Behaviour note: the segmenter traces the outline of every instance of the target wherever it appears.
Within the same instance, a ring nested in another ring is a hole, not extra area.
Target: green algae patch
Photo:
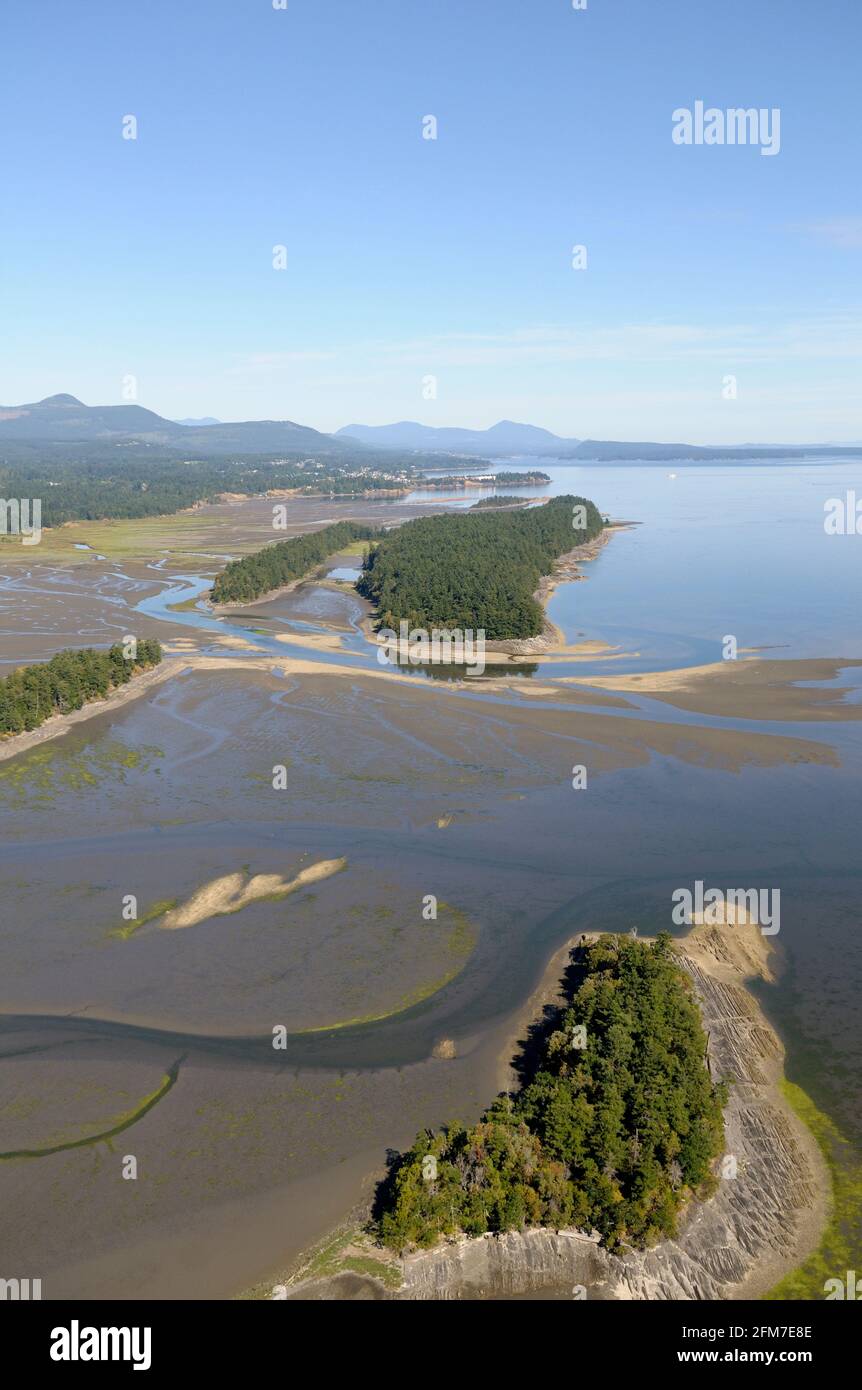
[[[369,1245],[364,1232],[354,1229],[340,1234],[327,1240],[313,1251],[309,1260],[296,1274],[295,1282],[310,1279],[330,1278],[346,1272],[350,1272],[378,1279],[389,1288],[399,1288],[402,1282],[400,1271],[392,1260],[364,1253],[365,1247],[377,1251],[378,1247]]]
[[[140,1121],[175,1086],[183,1058],[174,1063],[153,1092],[143,1098],[131,1109],[116,1117],[107,1129],[85,1137],[52,1143],[38,1148],[0,1152],[0,1161],[40,1158],[75,1149],[95,1146],[102,1142],[109,1143],[115,1137]]]
[[[53,743],[32,749],[0,767],[0,798],[14,804],[30,800],[37,806],[50,804],[58,793],[83,791],[101,786],[110,781],[126,784],[126,772],[139,771],[148,772],[156,760],[165,757],[163,750],[151,745],[136,749],[115,740],[78,751]]]
[[[178,899],[166,899],[155,903],[141,916],[122,927],[111,930],[108,934],[111,939],[128,940],[149,922],[159,919],[177,906]]]
[[[369,549],[369,545],[368,541],[360,540],[355,540],[342,547],[338,553],[339,556],[364,556]]]
[[[437,994],[463,971],[475,948],[478,933],[465,914],[445,903],[440,903],[438,912],[447,914],[451,921],[446,950],[451,963],[442,976],[414,987],[389,1008],[381,1012],[355,1017],[334,1023],[316,1026],[296,1031],[292,1036],[300,1036],[333,1031],[380,1022],[405,1012]]]
[[[348,1273],[377,1280],[388,1289],[396,1290],[402,1285],[402,1275],[393,1258],[371,1241],[362,1227],[350,1226],[326,1237],[300,1258],[289,1274],[283,1275],[273,1282],[259,1283],[238,1296],[241,1301],[272,1299],[277,1291],[289,1297],[292,1289],[307,1281],[333,1278]]]
[[[174,612],[185,612],[197,609],[201,595],[197,595],[186,599],[166,605],[167,611]]]
[[[796,1113],[813,1133],[822,1151],[831,1176],[833,1193],[832,1210],[818,1249],[763,1297],[767,1300],[807,1301],[826,1298],[826,1281],[833,1279],[844,1281],[847,1271],[858,1268],[860,1259],[859,1232],[862,1228],[862,1164],[855,1156],[851,1145],[828,1115],[820,1111],[804,1090],[785,1079],[781,1084],[782,1092]]]

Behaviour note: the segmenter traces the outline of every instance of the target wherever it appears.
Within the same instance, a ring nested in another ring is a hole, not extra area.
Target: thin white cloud
[[[765,327],[749,324],[715,327],[687,324],[628,324],[612,328],[547,326],[515,330],[508,334],[450,334],[403,342],[367,344],[367,353],[427,367],[515,366],[529,363],[544,364],[585,361],[654,362],[688,361],[695,358],[742,362],[788,359],[858,358],[862,355],[862,315],[836,314]]]
[[[249,354],[230,367],[226,368],[226,375],[266,372],[294,366],[301,363],[333,360],[337,354],[332,351],[308,349],[304,350],[292,350]]]
[[[803,230],[816,237],[842,249],[862,249],[862,217],[842,217],[820,222],[801,224]]]
[[[444,368],[471,368],[561,364],[581,362],[655,363],[686,362],[696,359],[741,363],[784,360],[855,359],[862,357],[862,312],[844,311],[810,316],[800,320],[770,324],[737,323],[717,326],[683,323],[630,323],[612,327],[549,325],[531,325],[494,333],[456,331],[403,340],[370,340],[345,343],[340,348],[262,352],[247,355],[226,370],[226,374],[275,374],[283,370],[293,372],[304,363],[337,362],[337,380],[343,371],[355,380],[351,366],[360,364],[364,376],[389,371],[394,366],[414,367],[429,372]]]

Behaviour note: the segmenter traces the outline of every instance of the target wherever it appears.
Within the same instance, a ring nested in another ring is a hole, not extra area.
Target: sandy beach
[[[862,661],[849,658],[766,659],[750,656],[743,660],[727,661],[655,673],[560,678],[568,683],[594,686],[605,691],[647,696],[679,709],[710,715],[766,720],[809,721],[857,721],[862,718],[862,705],[850,703],[846,698],[854,687],[836,686],[814,690],[800,682],[833,682],[845,671],[862,666]]]

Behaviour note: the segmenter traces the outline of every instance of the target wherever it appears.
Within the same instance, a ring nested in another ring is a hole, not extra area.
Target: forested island
[[[317,531],[279,542],[228,564],[215,578],[210,595],[212,603],[246,603],[301,578],[331,555],[356,540],[368,540],[379,534],[376,528],[348,521],[328,525]]]
[[[389,533],[369,550],[356,589],[376,605],[379,625],[394,630],[402,620],[425,630],[443,627],[484,632],[487,641],[536,637],[544,627],[544,611],[533,595],[542,577],[550,573],[558,557],[600,534],[605,526],[601,515],[591,500],[563,495],[537,507],[521,511],[451,513],[419,518]]]
[[[515,506],[528,506],[530,499],[520,498],[513,495],[497,494],[481,499],[472,505],[470,511],[491,510]]]
[[[496,474],[457,474],[435,477],[423,480],[421,486],[425,489],[446,490],[454,488],[500,486],[541,486],[550,482],[550,475],[540,471],[520,472],[509,471]]]
[[[669,934],[663,933],[652,943],[607,934],[577,953],[577,985],[570,1002],[538,1039],[519,1094],[500,1096],[474,1127],[453,1124],[438,1133],[423,1130],[410,1150],[395,1161],[377,1197],[376,1230],[383,1244],[398,1252],[432,1246],[441,1236],[524,1230],[529,1227],[596,1229],[608,1250],[648,1246],[676,1234],[678,1214],[692,1195],[706,1196],[715,1186],[711,1163],[723,1151],[726,1084],[711,1081],[706,1059],[707,1041],[689,979],[676,961]]]
[[[62,650],[45,663],[32,664],[17,669],[0,681],[0,738],[34,730],[52,716],[80,709],[88,702],[106,697],[113,690],[128,683],[135,673],[158,665],[163,658],[160,643],[154,639],[138,639],[133,659],[125,657],[123,644],[118,643],[103,651],[90,648]]]
[[[603,518],[591,500],[565,495],[528,510],[487,509],[417,518],[381,536],[379,528],[346,521],[277,543],[228,564],[216,577],[209,595],[212,604],[246,604],[302,578],[342,548],[358,540],[371,542],[355,589],[376,605],[378,626],[392,628],[404,620],[414,627],[483,631],[487,640],[534,637],[544,629],[544,610],[533,594],[542,578],[550,573],[559,556],[598,536],[604,528]]]

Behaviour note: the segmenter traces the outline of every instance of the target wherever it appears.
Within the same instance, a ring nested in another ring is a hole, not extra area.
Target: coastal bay
[[[819,649],[758,650],[763,632],[740,630],[740,660],[721,664],[713,637],[689,631],[685,588],[676,620],[643,557],[670,554],[689,534],[663,530],[642,493],[613,512],[644,518],[586,566],[587,582],[559,584],[548,604],[572,651],[538,658],[534,669],[490,669],[481,682],[380,668],[359,627],[366,607],[352,592],[309,582],[240,614],[211,615],[194,596],[208,587],[207,560],[183,553],[101,562],[88,555],[66,569],[7,563],[0,584],[13,651],[53,650],[29,618],[36,602],[92,646],[94,629],[160,636],[165,676],[116,706],[90,705],[73,725],[31,748],[1,747],[0,794],[11,832],[0,852],[3,1046],[10,1096],[5,1096],[0,1151],[58,1151],[2,1164],[18,1220],[11,1249],[40,1251],[47,1293],[229,1297],[275,1274],[331,1230],[372,1188],[386,1147],[403,1147],[422,1124],[475,1116],[498,1088],[501,1053],[552,955],[578,931],[656,931],[668,922],[672,889],[693,880],[778,884],[784,892],[778,979],[757,997],[786,1048],[785,1072],[852,1141],[859,1108],[854,1026],[835,1030],[836,1010],[852,1021],[858,971],[852,838],[860,766],[858,657],[842,636],[841,556],[821,570]],[[164,931],[152,913],[231,873],[289,881],[308,864],[345,858],[347,870],[278,901],[262,898],[179,931]],[[102,1135],[152,1093],[180,1057],[176,1084],[124,1133],[124,1151],[138,1154],[141,1182],[117,1186]],[[252,549],[267,537],[264,503],[224,504]],[[619,570],[632,594],[631,564],[646,575],[624,632],[612,619]],[[46,1182],[66,1214],[62,1243],[39,1216]],[[121,901],[135,893],[142,926],[124,936]],[[297,510],[298,526],[333,515],[311,502]],[[438,897],[440,929],[421,917],[427,894]],[[588,768],[587,792],[572,790],[572,765]],[[274,765],[287,767],[285,791],[272,788]],[[286,1049],[273,1051],[274,1026],[285,1028]]]

